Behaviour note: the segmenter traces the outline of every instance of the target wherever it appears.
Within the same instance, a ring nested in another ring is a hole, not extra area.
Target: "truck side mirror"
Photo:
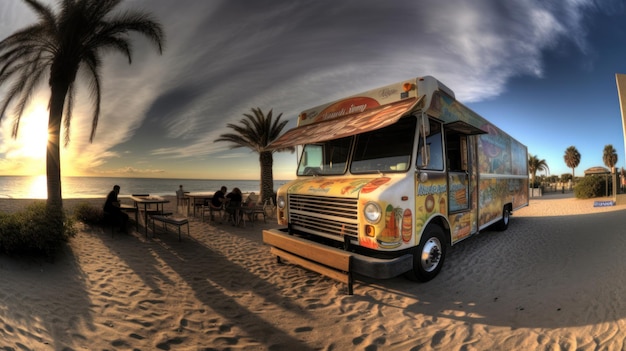
[[[420,166],[421,168],[425,168],[430,162],[430,145],[425,144],[424,143],[420,149],[421,157],[422,162]]]
[[[426,137],[430,135],[430,124],[428,118],[428,116],[423,113],[422,114],[419,119],[419,132],[421,136],[425,139]]]
[[[420,154],[421,161],[420,168],[423,168],[429,165],[430,159],[430,145],[427,144],[427,138],[430,134],[430,124],[427,116],[423,112],[418,121],[419,125],[419,142],[420,148],[418,151]]]

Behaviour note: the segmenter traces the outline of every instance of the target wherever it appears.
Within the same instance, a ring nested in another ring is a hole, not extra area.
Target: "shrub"
[[[582,178],[581,178],[575,186],[574,189],[575,196],[578,198],[584,199],[596,197],[600,197],[605,195],[605,182],[604,178],[596,176],[587,176]]]
[[[0,252],[8,254],[26,254],[43,255],[48,258],[52,258],[61,244],[68,241],[70,237],[75,236],[74,220],[70,217],[56,211],[48,211],[45,202],[35,202],[19,212],[8,214],[2,214],[0,217]]]
[[[86,224],[95,225],[102,224],[104,217],[104,213],[102,208],[94,206],[86,202],[84,202],[76,205],[73,210],[74,217],[78,220]]]

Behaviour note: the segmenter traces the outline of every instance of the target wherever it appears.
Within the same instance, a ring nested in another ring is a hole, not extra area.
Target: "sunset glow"
[[[46,147],[48,136],[47,126],[48,114],[45,103],[38,101],[33,101],[24,113],[20,121],[18,132],[16,138],[12,138],[11,134],[14,124],[14,118],[7,118],[2,124],[1,135],[3,139],[2,151],[5,155],[0,165],[0,170],[3,175],[41,175],[45,174],[45,167]]]
[[[48,112],[44,105],[36,104],[28,114],[22,117],[21,121],[19,134],[17,140],[19,144],[19,151],[22,157],[43,161],[45,160],[46,150],[46,146],[48,138],[47,122],[48,118]]]

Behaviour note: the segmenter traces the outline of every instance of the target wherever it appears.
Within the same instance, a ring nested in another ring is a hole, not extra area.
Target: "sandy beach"
[[[143,231],[111,236],[110,230],[79,225],[79,233],[63,250],[54,263],[0,256],[0,346],[7,350],[390,350],[623,350],[626,346],[626,238],[623,227],[626,206],[594,207],[593,202],[601,199],[579,200],[569,195],[555,194],[531,199],[530,206],[515,212],[507,232],[486,231],[451,248],[442,274],[429,283],[416,283],[400,277],[388,280],[376,280],[356,276],[353,296],[347,295],[345,285],[289,264],[278,264],[261,240],[261,230],[277,226],[272,218],[242,227],[191,220],[191,235],[178,242],[176,233],[158,231],[155,237],[146,238]],[[0,211],[14,211],[33,201],[0,199]],[[82,200],[64,200],[67,209]],[[103,199],[90,199],[95,205],[101,205]],[[175,198],[168,205],[174,211]]]

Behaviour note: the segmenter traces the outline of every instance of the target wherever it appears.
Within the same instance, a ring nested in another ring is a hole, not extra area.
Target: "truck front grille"
[[[319,235],[343,242],[345,235],[358,239],[358,221],[357,214],[358,208],[357,204],[358,200],[352,198],[330,197],[291,194],[289,197],[289,221],[293,229],[300,230],[309,233]]]

